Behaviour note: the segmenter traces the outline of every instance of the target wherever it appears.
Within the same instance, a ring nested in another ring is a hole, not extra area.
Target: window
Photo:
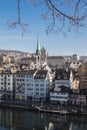
[[[49,87],[49,84],[46,84],[46,87]]]
[[[44,96],[44,93],[40,93],[41,96]]]
[[[39,91],[39,88],[36,88],[36,91]]]
[[[29,79],[27,79],[27,82],[29,82]]]
[[[50,90],[48,89],[50,88],[46,88],[46,91]]]
[[[40,91],[44,91],[44,88],[41,88]]]
[[[3,87],[1,87],[1,90],[3,90]]]
[[[24,86],[25,86],[25,83],[21,84]]]
[[[37,79],[34,81],[39,82],[39,80]]]
[[[8,81],[10,81],[10,78],[8,78]]]
[[[3,82],[1,82],[1,85],[3,85]]]
[[[39,95],[39,92],[34,93],[37,95]]]
[[[39,87],[39,84],[36,84],[34,85]]]
[[[41,87],[44,87],[44,84],[40,84]]]
[[[17,83],[17,86],[19,86],[19,83]]]
[[[10,87],[8,87],[8,90],[10,90]]]
[[[10,83],[7,84],[10,85]]]
[[[16,80],[19,81],[19,79]]]
[[[1,81],[3,81],[3,78],[1,78]]]
[[[23,78],[22,81],[25,81]]]
[[[27,90],[33,90],[33,88],[27,88]]]

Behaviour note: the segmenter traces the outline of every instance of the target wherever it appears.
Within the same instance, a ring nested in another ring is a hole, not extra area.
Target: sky
[[[46,27],[48,23],[49,22],[45,21],[41,18],[41,14],[43,14],[43,8],[36,6],[34,6],[28,3],[24,2],[24,0],[21,0],[21,17],[23,22],[27,24],[28,24],[27,29],[27,31],[23,33],[22,32],[21,28],[17,27],[16,29],[9,28],[8,24],[6,23],[11,23],[17,20],[17,0],[0,0],[0,49],[13,50],[17,50],[31,53],[35,53],[36,52],[37,42],[37,36],[39,33],[41,47],[44,46],[47,51],[49,55],[71,55],[76,54],[83,55],[87,55],[87,29],[85,28],[81,29],[79,34],[75,34],[77,33],[73,31],[69,33],[68,33],[66,37],[61,33],[57,34],[56,33],[46,34]]]

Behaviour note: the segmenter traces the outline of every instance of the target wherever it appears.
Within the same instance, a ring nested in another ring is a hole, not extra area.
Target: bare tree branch
[[[84,27],[85,23],[85,19],[87,18],[87,1],[85,0],[61,0],[63,1],[59,0],[25,0],[25,2],[31,3],[29,2],[33,3],[33,5],[37,6],[39,3],[39,6],[45,6],[44,14],[41,15],[42,18],[46,20],[49,20],[51,22],[50,25],[48,21],[46,22],[48,22],[47,25],[48,25],[46,29],[47,33],[50,32],[61,32],[59,31],[65,32],[62,30],[67,28],[65,27],[68,26],[67,29],[68,30],[70,31],[71,29],[69,28],[73,27],[77,29],[81,28],[79,27]],[[9,23],[9,26],[13,28],[16,28],[18,25],[24,32],[27,25],[23,22],[22,21],[21,14],[21,10],[20,6],[21,0],[17,0],[18,4],[17,8],[18,10],[18,16],[17,20],[11,23]]]
[[[86,13],[87,8],[86,3],[85,4],[85,11],[83,8],[82,12],[84,13],[81,13],[81,10],[80,5],[83,3],[82,0],[78,0],[76,1],[74,6],[75,6],[73,10],[74,11],[70,11],[74,13],[69,13],[63,12],[63,11],[62,7],[60,7],[56,6],[54,1],[50,0],[44,0],[46,1],[46,5],[52,13],[53,21],[54,24],[56,20],[57,21],[55,17],[55,16],[58,17],[58,21],[62,16],[62,20],[60,21],[63,21],[63,19],[66,19],[66,22],[70,25],[74,27],[75,26],[77,28],[81,27],[85,24],[81,24],[83,23],[83,20],[84,22],[86,17],[87,19],[87,11]],[[68,2],[73,2],[74,5],[74,3],[72,0],[68,0]],[[56,1],[60,3],[60,1],[54,0]],[[62,3],[59,5],[63,5],[63,3]],[[64,28],[65,24],[63,24],[63,26]],[[64,4],[65,4],[65,0],[64,0]],[[60,27],[59,30],[61,30]],[[85,2],[85,0],[83,1]]]
[[[18,17],[16,21],[12,22],[8,22],[9,27],[14,28],[16,28],[18,26],[24,31],[26,31],[26,26],[27,28],[28,24],[24,24],[26,23],[22,22],[21,15],[20,10],[21,12],[20,5],[20,0],[17,0],[18,6],[17,5],[18,13]]]

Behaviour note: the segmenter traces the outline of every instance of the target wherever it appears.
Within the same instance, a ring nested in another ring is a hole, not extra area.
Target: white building
[[[14,75],[10,72],[3,72],[5,73],[0,73],[0,98],[3,99],[12,99],[13,98],[14,90]]]
[[[47,95],[48,97],[50,86],[50,78],[49,71],[47,70],[38,70],[35,76],[34,77],[34,98],[33,96],[34,100],[41,100],[39,99],[43,100],[46,100]]]
[[[16,77],[16,87],[15,91],[16,99],[17,99],[24,100],[22,99],[26,100],[30,99],[35,100],[46,99],[47,95],[48,96],[50,85],[50,79],[49,72],[46,70],[41,70],[33,69],[35,70],[30,70],[21,72],[17,72]]]
[[[25,80],[25,96],[27,100],[29,99],[33,99],[34,95],[34,86],[35,88],[34,83],[34,77],[37,71],[37,69],[32,69],[34,70],[30,70],[26,73]]]

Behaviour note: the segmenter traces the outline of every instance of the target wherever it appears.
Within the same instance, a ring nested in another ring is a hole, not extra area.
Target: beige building
[[[80,82],[78,78],[74,79],[72,87],[72,89],[79,89],[79,84]]]

